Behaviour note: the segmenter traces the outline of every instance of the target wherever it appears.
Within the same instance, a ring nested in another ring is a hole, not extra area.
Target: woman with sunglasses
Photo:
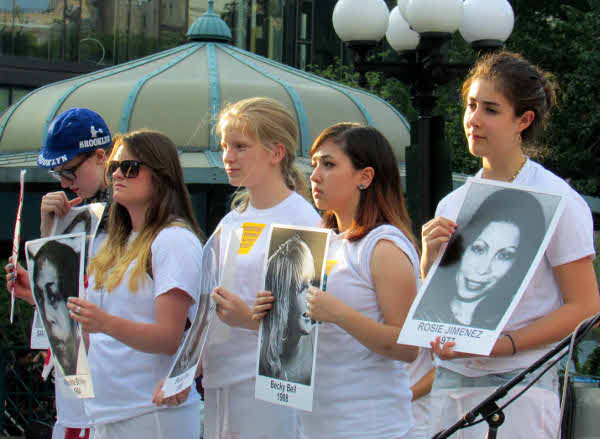
[[[54,217],[65,215],[72,207],[81,203],[110,202],[110,192],[104,172],[107,157],[107,151],[112,145],[110,132],[104,120],[93,111],[82,108],[73,108],[56,117],[49,127],[45,142],[37,161],[40,167],[49,168],[50,175],[59,181],[63,188],[70,189],[78,196],[70,201],[64,191],[47,193],[42,199],[41,210],[41,234],[43,238],[50,234]],[[55,392],[57,419],[53,429],[53,439],[64,439],[74,437],[90,438],[89,420],[84,410],[83,402],[61,386],[62,381],[58,375],[55,379]],[[15,283],[12,263],[5,266],[8,292],[15,287],[15,295],[31,304],[35,305],[27,271],[18,265],[18,275]]]
[[[194,218],[189,194],[183,180],[183,174],[176,147],[168,137],[156,131],[143,130],[116,137],[107,172],[112,177],[113,199],[109,216],[107,237],[90,264],[90,288],[88,299],[70,298],[68,306],[72,316],[90,336],[88,358],[96,397],[85,401],[86,411],[90,417],[96,439],[107,438],[143,437],[147,439],[169,437],[200,438],[199,414],[201,403],[199,395],[194,389],[185,404],[177,408],[157,407],[152,404],[152,389],[166,375],[182,339],[187,319],[193,321],[193,305],[199,296],[203,235]]]

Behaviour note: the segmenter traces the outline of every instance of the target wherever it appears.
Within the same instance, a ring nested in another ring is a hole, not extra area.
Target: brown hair
[[[136,291],[138,283],[151,268],[151,244],[162,229],[172,226],[179,226],[191,229],[203,242],[204,236],[194,217],[190,197],[184,182],[182,169],[175,144],[165,135],[157,131],[141,130],[116,136],[109,162],[122,146],[152,170],[153,191],[151,203],[146,212],[144,227],[129,245],[128,241],[132,230],[132,223],[127,209],[116,202],[111,204],[108,225],[108,235],[97,255],[91,262],[89,269],[94,276],[97,288],[106,288],[108,292],[118,286],[132,262],[137,261],[132,273],[129,286],[131,291]]]
[[[374,176],[370,185],[365,189],[360,191],[360,197],[355,218],[349,228],[346,237],[349,241],[357,241],[363,238],[373,229],[384,224],[389,224],[401,230],[418,250],[418,244],[412,232],[411,221],[407,211],[401,187],[401,181],[397,162],[390,144],[383,134],[373,127],[360,125],[355,123],[339,123],[324,130],[315,141],[310,151],[311,158],[326,141],[331,141],[338,145],[350,159],[354,168],[358,170],[371,166],[374,170]],[[323,214],[322,221],[326,228],[338,228],[337,219],[332,211],[327,211]]]
[[[287,108],[278,102],[270,98],[256,97],[232,103],[222,111],[216,128],[219,135],[222,136],[224,130],[239,130],[246,135],[250,136],[264,148],[270,151],[273,145],[280,143],[285,147],[285,154],[280,164],[281,172],[287,187],[292,190],[307,198],[308,194],[306,179],[294,163],[299,141],[298,127],[295,119]],[[230,207],[241,212],[246,211],[249,201],[249,194],[244,190],[236,193]]]
[[[546,127],[552,107],[556,106],[559,89],[557,81],[553,75],[532,64],[517,53],[502,51],[503,52],[489,54],[480,59],[471,70],[463,85],[461,94],[465,105],[467,104],[469,91],[473,82],[479,79],[484,79],[493,81],[499,92],[513,105],[516,116],[521,116],[527,111],[533,111],[535,115],[534,119],[529,126],[521,133],[522,142],[528,153],[536,153],[534,146],[540,133]]]

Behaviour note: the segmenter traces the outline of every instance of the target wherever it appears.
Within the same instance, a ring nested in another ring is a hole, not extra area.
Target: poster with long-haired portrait
[[[457,218],[451,218],[458,226],[447,245],[443,246],[412,306],[397,343],[428,347],[436,337],[440,337],[442,343],[455,342],[453,350],[472,354],[489,355],[497,339],[530,282],[545,252],[563,210],[565,201],[563,195],[511,184],[471,178],[466,183],[464,200],[460,207]]]
[[[268,250],[265,256],[265,290],[271,292],[274,298],[271,308],[261,322],[259,333],[259,342],[257,356],[257,375],[255,392],[256,398],[279,404],[304,410],[312,411],[315,364],[318,335],[318,327],[315,321],[306,316],[307,306],[306,295],[309,287],[313,286],[323,288],[323,278],[325,271],[327,250],[329,243],[329,231],[325,229],[276,225],[272,225],[269,231],[268,242]]]
[[[219,268],[220,253],[222,236],[222,228],[220,227],[210,236],[203,249],[201,286],[194,320],[186,333],[177,353],[168,376],[163,385],[162,390],[164,397],[172,396],[191,386],[194,381],[196,373],[211,327],[215,311],[214,302],[211,298],[211,293],[220,283],[221,274]]]
[[[34,299],[44,328],[47,334],[54,363],[60,372],[60,377],[78,398],[89,398],[94,396],[84,343],[83,343],[79,326],[70,316],[67,306],[69,297],[80,297],[83,291],[83,275],[86,233],[75,233],[29,241],[25,244],[28,271]]]
[[[94,240],[100,223],[106,207],[106,203],[94,203],[83,206],[71,208],[64,216],[60,217],[56,216],[53,223],[50,236],[56,236],[77,233],[86,233],[86,239],[85,244],[84,273],[92,256]],[[49,348],[49,342],[39,314],[36,309],[34,316],[30,341],[30,345],[31,349],[40,349],[45,350]]]

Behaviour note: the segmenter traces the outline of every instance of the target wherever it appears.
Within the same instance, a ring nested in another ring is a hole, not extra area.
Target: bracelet
[[[512,345],[513,351],[512,355],[514,356],[517,352],[516,346],[514,340],[510,334],[509,333],[505,333],[504,336],[508,337]]]

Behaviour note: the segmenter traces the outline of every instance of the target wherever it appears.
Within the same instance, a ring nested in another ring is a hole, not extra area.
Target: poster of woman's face
[[[81,233],[30,241],[26,243],[26,252],[28,269],[34,297],[42,322],[47,334],[52,353],[64,376],[76,375],[79,355],[80,337],[76,322],[70,318],[69,311],[66,305],[69,296],[78,297],[83,275],[83,254],[85,242],[85,235]]]
[[[195,378],[195,373],[207,340],[214,314],[214,302],[211,298],[211,293],[220,283],[220,272],[219,268],[222,234],[222,228],[218,228],[211,236],[203,248],[201,290],[194,319],[179,348],[167,379],[163,385],[162,391],[165,397],[171,396],[190,386]]]
[[[316,323],[306,315],[308,288],[312,286],[321,288],[326,259],[329,234],[325,229],[301,228],[286,226],[271,226],[265,265],[265,290],[271,292],[274,298],[272,307],[262,321],[259,338],[256,397],[265,400],[306,410],[312,410],[312,384],[314,377],[314,364],[317,339]]]
[[[457,230],[432,267],[412,307],[398,342],[428,347],[430,342],[439,336],[443,342],[452,341],[457,343],[455,349],[459,351],[487,355],[525,290],[543,255],[563,209],[563,197],[559,194],[546,193],[501,183],[470,179],[467,183],[466,194],[456,219]]]

